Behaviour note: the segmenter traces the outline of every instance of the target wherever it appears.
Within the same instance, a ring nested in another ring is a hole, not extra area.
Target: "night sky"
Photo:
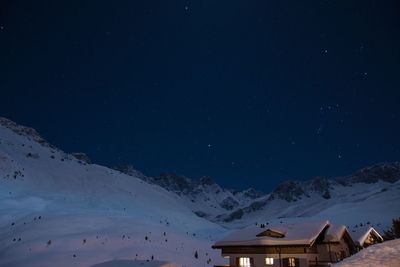
[[[27,1],[1,0],[0,5],[0,115],[36,129],[51,143],[68,152],[84,151],[96,163],[112,166],[129,162],[147,175],[157,175],[162,172],[175,172],[195,179],[207,174],[224,186],[240,189],[251,186],[267,192],[285,179],[301,180],[319,176],[336,176],[349,174],[358,169],[375,163],[400,160],[400,1],[222,1],[208,0],[186,1]]]

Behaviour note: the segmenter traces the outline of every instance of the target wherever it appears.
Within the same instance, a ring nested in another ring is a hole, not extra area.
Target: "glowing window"
[[[274,259],[272,258],[265,258],[265,264],[268,265],[273,265],[274,263]]]
[[[295,260],[295,258],[288,258],[288,266],[291,267],[296,267]]]
[[[251,267],[251,263],[250,258],[246,257],[243,257],[239,258],[239,266],[242,267]]]

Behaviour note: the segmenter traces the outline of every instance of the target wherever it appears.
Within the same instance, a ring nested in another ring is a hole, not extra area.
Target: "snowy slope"
[[[157,186],[148,184],[139,179],[101,166],[88,164],[49,145],[32,129],[17,125],[5,119],[0,120],[0,266],[55,266],[54,261],[59,266],[89,266],[117,259],[126,260],[157,260],[161,262],[175,262],[181,265],[192,266],[209,266],[213,263],[224,261],[210,247],[211,242],[225,232],[221,227],[197,216],[186,206],[182,204],[177,196]],[[198,251],[198,260],[193,256]]]
[[[374,267],[378,266],[383,267],[393,267],[400,266],[400,238],[395,240],[389,241],[379,244],[374,245],[367,248],[350,257],[345,259],[341,262],[333,265],[335,267]]]

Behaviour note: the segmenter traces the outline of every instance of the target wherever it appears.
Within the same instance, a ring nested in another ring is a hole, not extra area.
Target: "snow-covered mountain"
[[[221,227],[195,215],[181,200],[177,195],[142,180],[96,164],[88,164],[81,156],[67,154],[46,142],[35,130],[18,125],[6,119],[0,119],[0,266],[56,266],[89,266],[117,259],[126,260],[135,260],[142,263],[147,261],[176,262],[181,266],[209,266],[213,263],[223,262],[217,251],[211,250],[210,243],[226,231]],[[197,259],[194,255],[197,250]]]
[[[178,175],[173,173],[163,173],[157,177],[148,177],[138,171],[130,165],[125,165],[123,166],[115,167],[115,169],[132,176],[137,177],[149,183],[157,185],[179,196],[186,205],[198,216],[213,220],[221,214],[250,205],[254,200],[264,197],[262,193],[252,188],[242,191],[236,191],[222,188],[210,177],[203,177],[198,180],[191,179],[187,177]]]
[[[362,169],[349,176],[334,178],[325,178],[319,177],[306,181],[288,181],[281,184],[269,194],[263,194],[253,189],[238,192],[222,188],[209,177],[204,177],[198,181],[174,174],[163,174],[158,177],[148,177],[135,170],[132,166],[119,167],[118,170],[164,188],[175,194],[195,213],[199,216],[229,228],[237,228],[260,221],[287,218],[306,218],[315,217],[335,221],[353,226],[369,222],[375,223],[375,227],[384,230],[390,223],[391,219],[400,216],[400,162],[378,164]],[[388,205],[388,203],[397,203],[398,205]],[[370,209],[366,209],[367,205]]]
[[[93,164],[84,153],[68,154],[46,142],[34,129],[22,126],[0,117],[0,267],[35,266],[67,266],[107,266],[109,261],[117,262],[134,261],[141,266],[155,266],[175,261],[178,266],[208,266],[225,262],[211,246],[214,241],[227,233],[229,228],[237,228],[258,222],[292,220],[328,219],[333,222],[347,224],[351,230],[362,225],[372,225],[379,230],[386,229],[392,219],[400,216],[400,163],[385,163],[366,168],[350,176],[331,179],[319,178],[303,182],[293,181],[283,183],[267,195],[252,189],[237,191],[224,189],[207,176],[197,180],[174,174],[162,174],[157,177],[149,177],[129,166],[118,167],[113,169]]]
[[[334,222],[348,224],[350,228],[360,224],[370,223],[379,229],[384,230],[390,223],[391,218],[397,218],[400,214],[400,162],[373,165],[361,170],[350,176],[329,179],[327,178],[318,178],[307,181],[289,181],[283,183],[267,196],[255,201],[246,207],[235,210],[230,213],[220,215],[218,219],[222,224],[232,227],[237,227],[260,221],[265,221],[265,218],[275,219],[288,218],[328,218]]]

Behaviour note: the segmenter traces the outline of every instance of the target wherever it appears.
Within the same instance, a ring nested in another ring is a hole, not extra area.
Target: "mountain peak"
[[[53,148],[56,148],[51,145],[43,138],[40,135],[36,130],[30,127],[20,125],[6,118],[2,117],[0,117],[0,125],[5,127],[17,134],[28,138],[33,140],[44,146],[45,146]]]
[[[89,157],[86,153],[80,152],[74,152],[70,154],[73,156],[77,159],[87,164],[91,164],[92,163]]]
[[[210,177],[208,176],[204,176],[200,178],[199,183],[202,185],[214,185],[215,183],[215,181]]]
[[[301,185],[299,182],[292,181],[288,181],[278,185],[277,187],[272,193],[269,198],[269,200],[272,200],[278,198],[283,199],[289,202],[296,201],[302,198],[300,197],[306,194]]]
[[[136,169],[133,165],[129,164],[122,164],[124,165],[120,165],[113,167],[113,169],[121,172],[127,175],[135,177],[140,179],[144,181],[150,181],[151,179],[152,178],[148,177],[141,172]]]
[[[395,162],[391,163],[382,163],[367,167],[360,170],[350,177],[350,181],[354,183],[360,182],[365,183],[375,183],[379,181],[379,180],[391,183],[393,183],[400,180],[400,162]]]
[[[264,193],[255,189],[251,187],[243,191],[243,195],[251,199],[254,199],[262,197],[264,194]]]
[[[178,194],[184,193],[185,194],[193,191],[194,190],[194,186],[192,180],[184,176],[181,176],[175,173],[161,173],[158,177],[154,177],[154,182],[164,188],[170,191],[176,192]]]

